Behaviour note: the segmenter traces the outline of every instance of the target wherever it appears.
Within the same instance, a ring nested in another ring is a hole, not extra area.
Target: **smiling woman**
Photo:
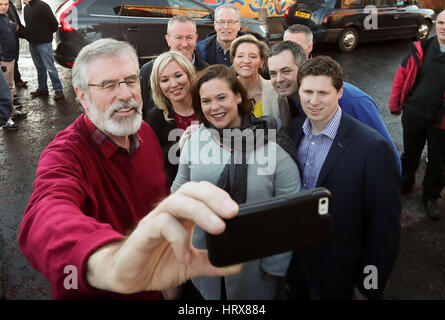
[[[212,65],[198,73],[191,86],[191,91],[195,112],[203,123],[184,145],[177,175],[171,188],[172,193],[178,190],[180,186],[188,181],[208,181],[227,191],[232,198],[239,204],[273,197],[298,191],[300,186],[299,170],[295,159],[295,143],[286,144],[284,131],[277,120],[271,117],[256,118],[252,113],[252,105],[243,86],[232,69],[223,65]],[[277,291],[281,278],[285,274],[290,261],[290,252],[285,253],[243,263],[241,274],[233,277],[203,277],[191,280],[205,299],[273,299]],[[193,243],[197,248],[206,249],[205,232],[200,228],[194,228]]]
[[[156,134],[161,146],[164,156],[164,162],[167,173],[169,184],[172,183],[177,171],[179,158],[179,140],[185,131],[197,118],[192,107],[192,100],[190,92],[190,83],[195,75],[194,67],[186,57],[177,52],[171,51],[161,54],[154,62],[150,80],[151,82],[152,94],[156,107],[151,109],[148,113],[146,119]],[[188,129],[187,134],[192,129]]]
[[[265,80],[260,74],[265,66],[267,58],[268,46],[263,42],[258,40],[254,37],[250,35],[246,35],[238,38],[232,43],[230,51],[231,60],[233,61],[233,67],[237,74],[240,81],[247,91],[248,98],[254,103],[254,114],[258,117],[268,115],[280,119],[286,127],[290,117],[290,113],[287,100],[279,96],[274,89],[270,80]]]

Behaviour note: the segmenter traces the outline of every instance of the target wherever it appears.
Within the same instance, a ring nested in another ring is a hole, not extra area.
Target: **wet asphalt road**
[[[32,190],[38,159],[41,153],[58,132],[71,123],[81,112],[71,85],[70,70],[57,65],[60,77],[64,86],[65,100],[54,101],[50,83],[50,97],[42,99],[30,99],[30,92],[37,88],[37,76],[28,49],[27,41],[21,40],[21,51],[19,66],[22,78],[28,82],[28,88],[17,91],[24,105],[23,110],[28,112],[28,118],[20,122],[20,129],[16,132],[10,132],[0,129],[0,231],[1,277],[7,299],[50,299],[50,288],[44,277],[33,269],[22,255],[17,244],[19,226]],[[436,222],[425,218],[421,204],[421,190],[418,183],[412,195],[403,198],[401,248],[395,269],[387,288],[386,299],[445,299],[445,200],[441,202],[442,219]],[[399,150],[402,151],[402,133],[400,119],[390,116],[387,105],[393,78],[400,62],[408,48],[408,41],[392,41],[386,42],[360,45],[356,51],[350,54],[342,54],[327,46],[315,48],[314,55],[329,54],[343,66],[345,74],[345,80],[354,84],[371,95],[379,106],[382,117]],[[423,161],[419,174],[425,169]],[[53,7],[60,1],[53,1]]]

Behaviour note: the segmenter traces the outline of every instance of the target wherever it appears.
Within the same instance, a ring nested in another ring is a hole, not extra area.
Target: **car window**
[[[168,0],[124,0],[123,2],[121,14],[122,16],[141,17],[148,17],[169,18],[173,16],[171,8],[169,7]]]
[[[174,12],[174,14],[180,14],[187,15],[195,19],[210,18],[211,16],[211,11],[209,10],[205,7],[197,3],[191,1],[183,0],[168,0],[169,5],[172,9]]]
[[[89,14],[106,15],[119,15],[120,10],[121,8],[122,0],[96,0],[87,10]]]
[[[393,6],[395,1],[393,0],[368,0],[369,2],[369,4],[377,6]]]
[[[306,3],[312,5],[318,5],[322,7],[329,8],[334,8],[335,5],[337,0],[297,0],[294,2],[302,3]]]
[[[354,8],[363,7],[363,0],[342,0],[342,8]]]

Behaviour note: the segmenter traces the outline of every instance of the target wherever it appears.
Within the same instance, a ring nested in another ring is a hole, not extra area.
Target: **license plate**
[[[296,11],[295,14],[295,16],[304,18],[309,19],[311,15],[310,13],[300,12],[301,11]]]

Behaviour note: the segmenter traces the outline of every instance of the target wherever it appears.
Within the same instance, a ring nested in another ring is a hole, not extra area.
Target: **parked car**
[[[314,34],[314,41],[336,43],[339,51],[348,52],[354,50],[359,42],[393,39],[415,38],[420,39],[427,38],[432,27],[434,10],[422,9],[415,5],[409,5],[410,1],[390,0],[296,0],[295,4],[288,8],[285,17],[284,29],[293,24],[302,24],[308,26]]]
[[[161,53],[169,49],[164,37],[166,33],[168,20],[175,14],[185,14],[195,18],[199,37],[203,38],[214,31],[213,23],[214,17],[214,10],[197,0],[67,0],[56,11],[56,17],[59,22],[59,29],[56,33],[53,46],[55,60],[62,66],[71,68],[78,53],[84,46],[99,39],[109,37],[119,40],[125,40],[132,44],[135,48],[142,64],[154,58]],[[269,31],[268,26],[256,20],[242,18],[241,23],[241,30],[252,34],[259,38],[269,41]]]

